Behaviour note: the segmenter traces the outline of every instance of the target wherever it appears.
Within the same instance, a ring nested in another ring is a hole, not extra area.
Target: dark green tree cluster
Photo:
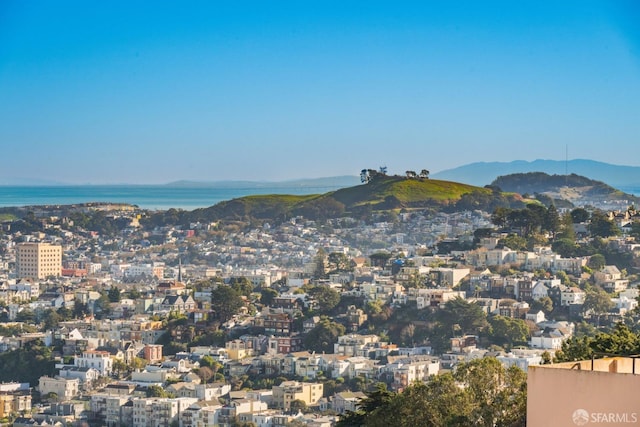
[[[510,349],[514,345],[521,344],[525,344],[529,336],[529,330],[526,324],[522,319],[518,319],[501,316],[493,316],[489,318],[490,330],[490,338],[493,342],[493,343]]]
[[[340,418],[337,427],[369,427],[396,426],[400,427],[481,426],[524,426],[526,422],[526,374],[517,367],[505,368],[496,358],[483,358],[459,365],[453,373],[449,372],[436,376],[426,383],[416,383],[410,386],[401,393],[392,393],[380,384],[364,398],[358,410],[354,412],[348,412]]]
[[[443,210],[448,212],[452,212],[470,210],[482,210],[486,212],[492,212],[499,208],[514,208],[522,206],[522,203],[511,196],[501,192],[497,189],[489,193],[488,191],[478,190],[463,194],[457,202],[448,207],[444,207]]]
[[[320,352],[333,353],[333,345],[337,340],[339,336],[344,335],[346,329],[344,326],[323,316],[318,324],[305,336],[304,341],[305,348],[310,351]]]
[[[345,211],[345,205],[332,197],[320,197],[305,203],[293,210],[292,215],[300,215],[312,220],[317,220],[321,221],[342,216]]]
[[[501,228],[520,229],[520,235],[527,238],[538,232],[548,232],[554,235],[559,231],[561,223],[559,215],[554,205],[551,205],[547,208],[541,204],[529,203],[525,208],[521,209],[499,208],[495,210],[491,217],[493,224]]]
[[[229,285],[239,294],[243,296],[249,297],[254,290],[253,285],[249,279],[243,276],[244,277],[232,277],[229,282]]]
[[[577,337],[573,337],[563,342],[561,349],[556,352],[554,362],[565,362],[582,360],[586,360],[592,357],[602,357],[608,355],[617,355],[624,356],[640,354],[640,336],[632,331],[622,322],[616,324],[611,332],[599,332],[593,337],[587,336]]]
[[[589,231],[592,237],[600,237],[605,238],[620,235],[621,231],[617,225],[611,220],[608,217],[604,212],[596,211],[591,215],[591,219],[589,225]]]
[[[303,288],[315,302],[316,306],[315,311],[321,314],[327,314],[340,303],[340,293],[328,286],[322,285],[317,285],[313,286],[307,286]]]
[[[224,322],[230,319],[233,315],[237,314],[238,311],[244,304],[241,294],[237,290],[230,286],[224,285],[220,285],[212,291],[211,300],[211,307],[218,319]]]
[[[433,349],[437,353],[441,353],[448,350],[450,345],[449,338],[466,334],[478,335],[488,327],[487,317],[485,313],[479,305],[475,303],[467,301],[461,298],[456,298],[446,302],[444,309],[437,311],[435,317],[435,321],[432,329],[429,335]]]
[[[5,352],[0,354],[0,382],[9,382],[13,381],[22,382],[27,382],[33,385],[38,384],[39,378],[44,375],[53,376],[55,373],[55,363],[50,348],[46,347],[40,339],[26,343],[22,348],[13,351]]]
[[[338,252],[333,252],[328,255],[329,270],[333,272],[344,272],[353,271],[353,267],[350,259],[344,253]]]
[[[125,217],[117,218],[115,219],[108,217],[104,211],[93,211],[89,213],[74,212],[69,215],[69,218],[73,221],[74,229],[83,229],[89,231],[95,231],[104,236],[114,236],[119,234],[124,228],[128,227],[131,221],[129,218]]]

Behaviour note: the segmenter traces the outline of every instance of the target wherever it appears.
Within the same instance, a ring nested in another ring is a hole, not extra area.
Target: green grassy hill
[[[219,203],[211,207],[187,211],[171,209],[154,213],[143,221],[149,226],[157,226],[181,224],[185,225],[194,222],[209,222],[223,220],[229,222],[251,223],[268,221],[277,223],[295,216],[301,216],[314,220],[323,220],[345,216],[366,219],[372,219],[372,214],[393,211],[419,209],[431,209],[451,212],[477,209],[492,212],[498,206],[519,208],[523,205],[521,197],[517,194],[504,193],[490,188],[484,188],[448,181],[414,178],[410,179],[399,176],[379,176],[367,183],[322,194],[310,195],[259,195],[243,197]]]
[[[263,195],[249,196],[222,202],[212,207],[186,212],[184,220],[193,221],[206,221],[223,219],[234,220],[256,219],[261,220],[279,220],[292,216],[301,215],[311,219],[332,218],[356,213],[365,210],[380,211],[405,208],[444,207],[453,205],[468,194],[481,195],[484,199],[492,197],[492,190],[448,181],[424,179],[409,179],[397,176],[380,176],[368,183],[323,194],[298,196],[294,195]]]
[[[430,202],[447,204],[459,200],[463,194],[479,191],[491,194],[490,190],[465,184],[447,181],[424,179],[408,179],[403,177],[394,176],[377,178],[367,184],[341,189],[329,194],[329,196],[342,203],[348,208],[365,204],[377,205],[382,203],[390,197],[397,199],[401,204],[408,206]]]

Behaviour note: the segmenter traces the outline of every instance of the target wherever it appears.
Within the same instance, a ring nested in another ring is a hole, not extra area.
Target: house
[[[614,265],[607,265],[602,270],[594,272],[593,276],[596,284],[601,286],[605,290],[609,292],[619,292],[627,289],[629,282],[628,280],[622,278],[622,274],[618,268]]]
[[[196,309],[196,303],[194,299],[189,295],[167,295],[163,300],[160,306],[160,310],[163,311],[175,312],[182,313],[191,312]]]
[[[42,396],[46,397],[47,395],[54,396],[57,401],[67,401],[78,395],[79,392],[80,380],[76,378],[66,378],[56,377],[52,378],[47,376],[44,376],[39,378],[39,384],[38,388]]]
[[[533,286],[531,290],[531,299],[537,301],[543,298],[548,297],[548,288],[545,282],[543,281],[537,281]]]
[[[355,412],[358,408],[359,402],[367,396],[362,392],[351,392],[349,391],[347,392],[336,393],[330,401],[329,409],[333,410],[339,414],[343,414],[348,411]]]
[[[107,376],[111,374],[112,370],[112,360],[108,351],[104,351],[92,350],[88,350],[83,352],[81,356],[76,356],[74,360],[74,365],[78,367],[94,368],[101,374],[99,375]]]
[[[177,382],[179,383],[172,384],[167,387],[167,391],[174,394],[177,397],[188,397],[206,401],[212,401],[228,394],[231,390],[231,386],[228,384],[220,383],[200,384],[185,382]]]
[[[304,334],[308,333],[312,330],[319,324],[320,320],[320,316],[313,316],[303,321],[303,332]]]
[[[556,350],[560,349],[563,342],[572,336],[574,332],[575,325],[572,323],[561,321],[563,322],[544,322],[537,324],[542,330],[533,333],[530,339],[529,345],[533,348]]]
[[[573,304],[583,304],[586,297],[586,293],[579,288],[575,287],[568,287],[561,291],[561,296],[560,305],[563,307],[567,307]]]
[[[4,383],[0,385],[0,417],[3,418],[7,417],[12,414],[24,413],[25,412],[31,410],[31,391],[28,383]]]
[[[323,383],[314,383],[291,381],[284,381],[278,386],[272,386],[273,396],[273,403],[275,407],[286,411],[290,410],[291,403],[296,400],[301,400],[308,406],[317,404],[323,395]]]
[[[89,389],[95,380],[96,381],[100,376],[100,372],[96,369],[88,367],[68,366],[64,366],[59,370],[59,375],[61,378],[72,379],[79,379],[81,385],[84,390]]]
[[[272,355],[275,354],[287,354],[293,352],[297,352],[303,350],[303,340],[301,336],[297,335],[290,336],[273,336],[269,337],[267,344],[267,353]]]
[[[371,334],[367,335],[353,334],[349,334],[338,337],[338,342],[334,344],[334,354],[337,354],[347,356],[358,356],[366,352],[368,357],[368,351],[363,351],[367,344],[375,343],[379,341],[379,336]]]
[[[544,311],[540,310],[534,313],[530,312],[528,312],[525,317],[525,320],[528,320],[532,321],[537,324],[544,321],[545,320],[545,316]]]

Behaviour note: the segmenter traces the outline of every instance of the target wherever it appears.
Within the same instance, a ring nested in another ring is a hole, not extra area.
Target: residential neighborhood
[[[205,426],[335,426],[342,414],[357,412],[360,401],[379,384],[398,393],[417,383],[424,383],[467,362],[491,356],[506,368],[515,366],[526,373],[529,367],[551,363],[571,338],[591,336],[619,322],[638,324],[638,215],[630,208],[626,213],[589,211],[590,218],[574,223],[571,210],[558,212],[555,225],[538,227],[534,236],[481,211],[444,212],[408,211],[362,218],[345,217],[316,222],[300,217],[248,226],[225,222],[153,225],[150,213],[128,205],[90,204],[77,206],[32,208],[22,219],[3,222],[0,237],[0,356],[3,360],[0,417],[8,425]],[[591,221],[610,221],[614,234],[599,236]],[[580,245],[596,248],[581,253]]]

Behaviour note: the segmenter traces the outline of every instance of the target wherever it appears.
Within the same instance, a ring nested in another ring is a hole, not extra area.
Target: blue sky
[[[205,181],[236,179],[276,180],[358,174],[358,170],[386,165],[393,174],[426,168],[434,172],[477,161],[564,159],[567,146],[570,158],[587,158],[616,164],[640,165],[640,2],[628,1],[484,1],[394,2],[228,1],[150,2],[118,1],[96,2],[4,0],[0,2],[0,113],[1,183],[26,177],[70,183],[162,183],[182,179]]]

